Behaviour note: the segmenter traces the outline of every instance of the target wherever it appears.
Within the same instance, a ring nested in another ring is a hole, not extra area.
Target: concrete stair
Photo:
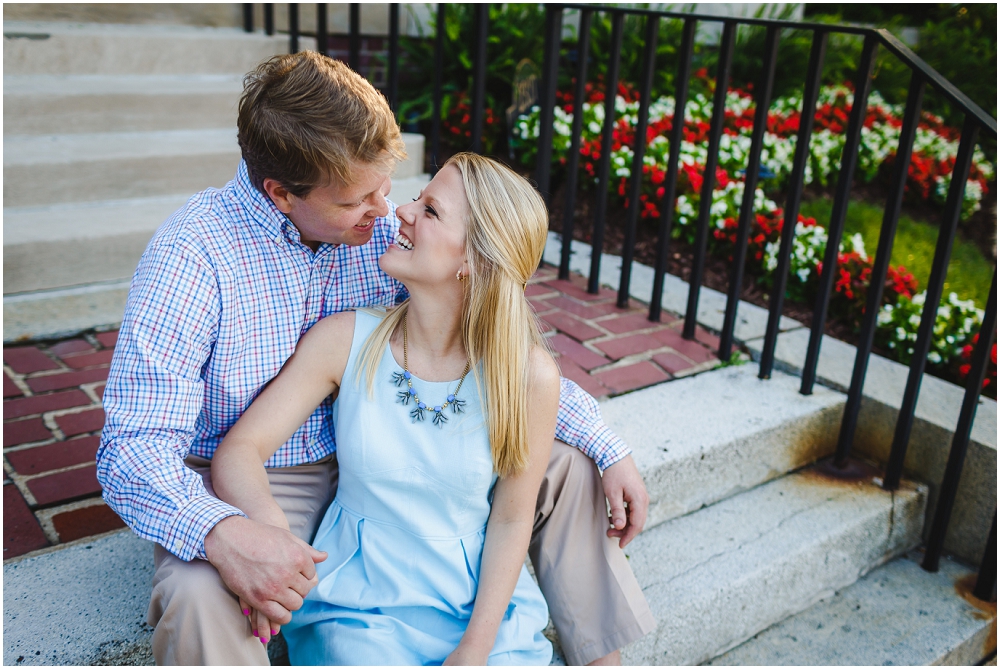
[[[245,33],[235,29],[163,26],[4,22],[4,76],[4,341],[57,337],[120,322],[130,278],[149,239],[160,224],[192,194],[211,186],[222,187],[232,178],[240,158],[235,129],[236,111],[244,74],[269,56],[287,51],[287,37]],[[404,135],[409,159],[397,168],[391,198],[402,202],[414,197],[429,179],[423,172],[423,136]],[[301,48],[315,46],[306,38]]]

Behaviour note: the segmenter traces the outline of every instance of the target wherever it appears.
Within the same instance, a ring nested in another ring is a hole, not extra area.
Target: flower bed
[[[767,286],[775,269],[784,213],[772,198],[786,189],[792,167],[802,99],[791,96],[774,100],[769,113],[747,255],[749,272]],[[733,254],[755,107],[751,93],[736,89],[728,91],[710,218],[710,252],[723,258]],[[707,139],[712,112],[711,83],[703,70],[692,80],[692,94],[685,110],[684,138],[681,147],[673,236],[693,243],[707,151]],[[905,196],[913,202],[941,204],[945,200],[958,146],[958,133],[932,114],[924,113],[917,130]],[[805,177],[806,185],[828,186],[836,182],[853,95],[849,86],[825,86],[820,91]],[[889,268],[878,323],[878,342],[889,354],[906,363],[911,355],[923,301],[916,279],[902,266]],[[661,97],[650,104],[640,199],[640,217],[655,225],[663,195],[674,107],[673,98]],[[895,159],[903,109],[887,103],[872,91],[862,133],[855,179],[865,184],[876,180]],[[861,321],[872,264],[859,234],[841,241],[830,315],[856,327]],[[947,369],[955,368],[979,327],[983,311],[951,294],[941,304],[929,361],[931,370],[950,376]],[[612,146],[610,196],[623,207],[630,205],[627,198],[639,104],[634,88],[621,83],[615,100],[616,114]],[[787,295],[792,300],[807,302],[813,298],[827,242],[826,230],[814,220],[800,216],[796,226]],[[604,92],[588,83],[583,115],[579,181],[585,189],[596,186],[604,115]],[[977,148],[963,199],[963,218],[978,210],[994,168]],[[564,167],[571,144],[572,102],[568,95],[559,91],[554,123],[553,162]],[[527,164],[534,163],[539,133],[538,107],[518,120],[511,139],[518,156]],[[986,382],[995,395],[995,361]]]

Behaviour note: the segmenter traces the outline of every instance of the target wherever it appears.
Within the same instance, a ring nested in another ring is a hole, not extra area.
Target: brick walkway
[[[123,522],[102,502],[94,461],[104,420],[101,398],[118,332],[91,333],[46,345],[12,346],[3,350],[4,372],[4,482],[3,557],[7,559],[46,547],[122,528]],[[558,280],[555,269],[546,266],[537,273],[526,290],[563,373],[597,398],[615,395],[715,367],[718,338],[699,328],[694,341],[684,340],[680,334],[681,320],[664,312],[661,324],[646,320],[646,306],[635,302],[626,310],[615,307],[615,292],[603,288],[598,295],[587,294],[585,278],[575,275],[568,281]]]

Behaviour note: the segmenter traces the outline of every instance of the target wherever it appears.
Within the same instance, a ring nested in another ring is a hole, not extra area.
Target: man
[[[310,52],[273,58],[248,75],[237,121],[243,158],[235,179],[224,188],[199,192],[157,231],[135,273],[104,399],[107,420],[98,457],[98,474],[107,502],[141,536],[156,542],[154,580],[148,620],[154,626],[153,651],[158,664],[267,664],[267,635],[255,640],[237,598],[281,624],[287,622],[317,580],[314,564],[326,558],[307,544],[336,490],[337,470],[329,398],[267,463],[272,493],[289,518],[292,533],[255,522],[211,494],[210,459],[225,433],[291,355],[300,336],[325,315],[370,304],[394,305],[406,297],[404,288],[379,270],[376,262],[399,228],[394,205],[386,201],[392,168],[405,154],[398,128],[385,100],[372,86],[339,62]],[[556,444],[539,496],[530,554],[570,663],[616,663],[620,647],[650,631],[656,624],[620,549],[642,529],[648,503],[644,487],[626,447],[602,423],[595,400],[564,379]],[[612,528],[608,528],[605,494],[612,505]]]

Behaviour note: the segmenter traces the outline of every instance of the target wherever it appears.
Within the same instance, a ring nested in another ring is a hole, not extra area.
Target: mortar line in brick
[[[56,437],[56,441],[66,441],[67,437],[66,436],[59,427],[55,420],[55,418],[52,414],[56,412],[49,412],[51,413],[42,414],[42,419],[43,423],[53,434]]]
[[[98,401],[93,404],[54,410],[42,414],[43,420],[47,417],[53,419],[64,416],[102,408],[102,404]]]
[[[84,339],[93,346],[97,351],[104,350],[106,347],[103,346],[93,333],[88,332],[83,334],[82,337]]]
[[[4,448],[2,453],[5,455],[12,452],[27,450],[41,446],[45,446],[57,443],[61,443],[70,440],[61,440],[51,439],[45,441],[26,443],[28,444],[20,444]]]
[[[7,472],[8,477],[17,488],[24,498],[27,505],[32,509],[39,506],[38,502],[25,483],[22,476],[18,474],[13,475],[9,472]]]
[[[78,388],[89,397],[90,397],[95,406],[103,407],[103,400],[97,395],[96,390],[97,387],[105,385],[107,381],[101,381],[82,385]]]
[[[74,470],[94,466],[96,461],[88,461],[56,469],[48,470],[42,473],[25,475],[19,473],[18,478],[26,484],[29,481],[46,477]],[[37,503],[33,506],[38,506]]]
[[[24,380],[23,375],[17,374],[13,369],[6,365],[3,365],[4,374],[5,372],[8,377],[21,391],[24,397],[30,397],[34,395],[33,391],[29,387]]]

